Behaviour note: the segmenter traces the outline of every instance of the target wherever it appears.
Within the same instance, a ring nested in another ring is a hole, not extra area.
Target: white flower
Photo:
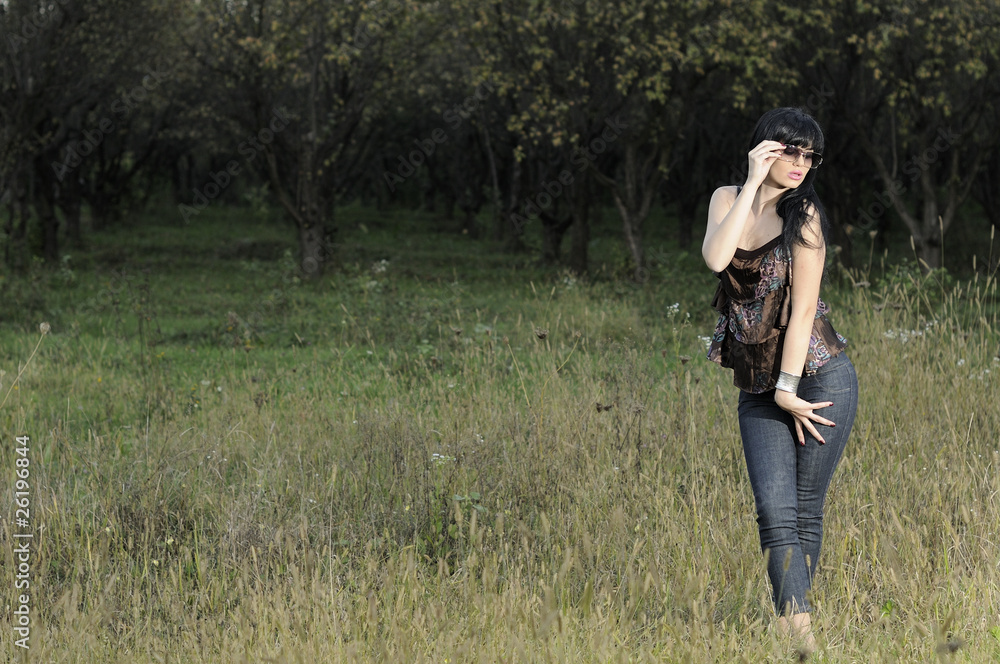
[[[452,456],[449,456],[437,453],[433,453],[431,458],[434,463],[439,466],[445,465],[447,463],[456,461],[456,458]]]

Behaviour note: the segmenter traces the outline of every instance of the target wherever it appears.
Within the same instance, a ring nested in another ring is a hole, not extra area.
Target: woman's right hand
[[[772,164],[778,157],[786,146],[778,141],[770,140],[764,140],[751,150],[748,154],[748,173],[746,186],[758,186],[763,183]]]

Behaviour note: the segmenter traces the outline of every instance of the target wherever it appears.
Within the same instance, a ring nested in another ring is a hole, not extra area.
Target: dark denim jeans
[[[781,615],[810,611],[808,593],[818,561],[823,533],[823,507],[829,484],[843,452],[854,421],[858,399],[857,372],[843,351],[819,369],[816,374],[802,377],[798,391],[799,397],[810,402],[832,401],[833,405],[816,412],[837,425],[833,427],[814,424],[827,443],[822,445],[805,431],[805,447],[797,443],[792,416],[775,404],[773,390],[760,394],[741,393],[739,401],[739,422],[749,477],[754,493],[761,545],[766,557],[776,611]]]

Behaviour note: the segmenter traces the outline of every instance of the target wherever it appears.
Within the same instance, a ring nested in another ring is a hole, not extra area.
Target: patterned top
[[[760,393],[774,389],[779,374],[785,331],[791,315],[791,255],[778,236],[753,252],[737,248],[730,265],[717,275],[720,280],[712,305],[720,314],[707,357],[724,367],[734,369],[734,384],[745,392]],[[842,351],[847,345],[846,340],[836,332],[827,318],[829,307],[819,298],[803,373],[811,374]]]

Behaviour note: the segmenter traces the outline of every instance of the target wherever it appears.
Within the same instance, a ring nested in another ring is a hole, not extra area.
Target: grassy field
[[[532,257],[461,237],[431,217],[344,210],[337,267],[315,283],[298,279],[290,229],[254,219],[245,211],[208,211],[186,228],[157,220],[91,236],[91,249],[1,282],[0,331],[3,514],[0,580],[7,609],[0,618],[0,649],[15,662],[127,662],[794,662],[794,649],[773,634],[769,595],[739,440],[731,375],[704,360],[714,279],[697,256],[678,251],[652,233],[649,281],[633,283],[614,227],[594,233],[594,273],[585,278],[535,265]],[[861,402],[854,434],[828,496],[825,548],[815,596],[820,662],[992,662],[1000,659],[1000,334],[995,273],[955,278],[876,260],[852,275],[832,264],[824,294],[860,374]],[[15,486],[18,457],[30,463],[30,650],[15,647],[18,567]],[[15,436],[31,437],[25,456],[17,455]]]

